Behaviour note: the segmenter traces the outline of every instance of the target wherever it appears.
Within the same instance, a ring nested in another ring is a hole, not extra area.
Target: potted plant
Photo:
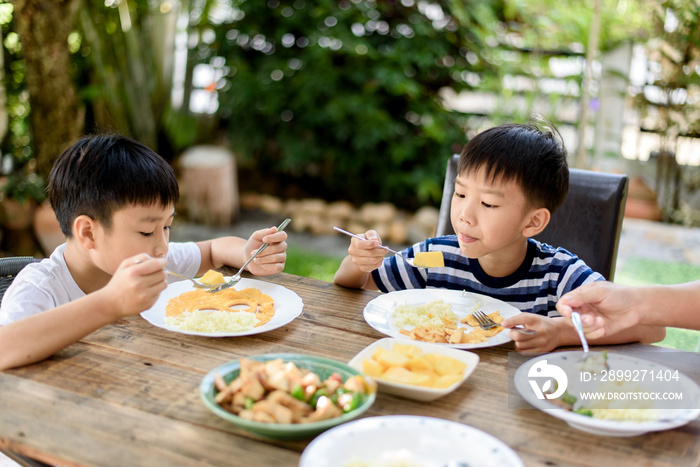
[[[2,213],[2,223],[3,227],[11,230],[18,230],[30,228],[32,226],[35,207],[46,198],[45,183],[43,179],[34,173],[25,174],[22,172],[15,172],[10,174],[1,182],[0,190]]]

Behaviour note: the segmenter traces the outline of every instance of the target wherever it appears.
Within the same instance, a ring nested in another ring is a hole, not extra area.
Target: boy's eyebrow
[[[140,219],[140,221],[145,222],[156,222],[161,220],[163,218],[156,216],[145,216]],[[174,212],[167,218],[172,218],[176,215],[176,211],[172,211]]]
[[[494,189],[482,189],[481,192],[484,193],[491,194],[505,198],[505,193],[502,191]],[[464,187],[467,185],[458,179],[460,178],[456,178],[455,180],[455,184]]]

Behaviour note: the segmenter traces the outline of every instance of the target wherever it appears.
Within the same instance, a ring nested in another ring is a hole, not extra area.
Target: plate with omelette
[[[365,321],[376,330],[393,338],[442,344],[459,349],[474,349],[501,345],[511,341],[508,329],[498,326],[488,330],[481,329],[472,314],[477,310],[481,310],[497,323],[521,313],[519,309],[502,301],[488,296],[470,292],[437,288],[435,289],[410,289],[386,293],[370,301],[366,306],[363,313]]]
[[[233,287],[214,293],[195,288],[190,281],[180,281],[169,284],[152,307],[141,313],[142,317],[154,325],[168,330],[185,334],[212,337],[226,337],[245,336],[267,332],[288,324],[301,314],[303,307],[302,299],[294,292],[282,286],[254,279],[243,278]],[[211,278],[212,270],[200,279],[228,281],[230,277]]]

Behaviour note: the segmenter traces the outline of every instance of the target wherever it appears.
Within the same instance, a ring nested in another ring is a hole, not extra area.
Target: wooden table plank
[[[282,274],[266,279],[295,291],[304,301],[303,315],[282,328],[262,334],[235,338],[212,338],[185,335],[154,327],[137,315],[109,325],[41,363],[0,373],[0,446],[49,462],[71,465],[110,465],[114,454],[125,455],[128,461],[119,460],[120,465],[197,464],[228,465],[226,460],[240,459],[249,465],[295,465],[308,441],[288,442],[268,441],[239,429],[211,413],[199,399],[198,386],[203,376],[217,365],[244,356],[273,352],[289,352],[328,356],[346,362],[381,335],[365,323],[361,312],[368,301],[379,295],[375,292],[350,290],[311,279]],[[436,417],[461,422],[496,436],[514,449],[528,466],[594,466],[607,464],[613,459],[622,458],[641,466],[700,465],[700,424],[698,420],[677,429],[631,438],[609,438],[583,433],[538,410],[509,408],[508,362],[514,346],[508,344],[474,351],[481,358],[478,367],[464,385],[451,394],[430,403],[409,400],[380,393],[366,416],[406,414]],[[615,351],[648,350],[661,355],[663,349],[640,346],[610,346]]]

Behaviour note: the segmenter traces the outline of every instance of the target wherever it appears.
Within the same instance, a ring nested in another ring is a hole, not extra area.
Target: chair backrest
[[[40,261],[41,260],[30,256],[20,256],[16,257],[8,257],[0,258],[0,303],[5,292],[12,282],[17,274],[27,265],[31,263]]]
[[[547,227],[534,239],[558,247],[563,247],[579,257],[592,269],[600,273],[608,280],[613,281],[629,180],[626,175],[597,172],[570,168],[570,183],[567,197],[564,202],[554,213]],[[459,155],[453,155],[448,161],[436,236],[449,235],[454,233],[450,218],[450,209]]]

